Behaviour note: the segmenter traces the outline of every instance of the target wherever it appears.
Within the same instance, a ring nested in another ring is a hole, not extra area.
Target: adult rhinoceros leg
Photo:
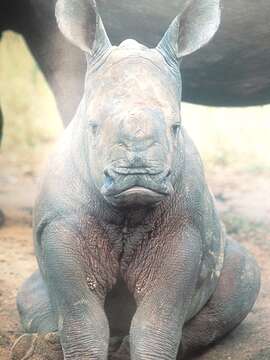
[[[68,125],[75,113],[83,92],[83,86],[86,69],[86,65],[82,53],[69,43],[60,32],[57,26],[55,15],[55,1],[36,1],[31,3],[28,16],[24,22],[21,32],[30,49],[52,90],[64,125]]]
[[[257,297],[260,286],[260,273],[256,261],[248,252],[248,251],[235,241],[228,240],[225,255],[224,267],[216,290],[210,300],[198,315],[197,315],[184,326],[183,331],[182,345],[184,354],[200,350],[221,338],[236,327],[247,315],[254,304]]]

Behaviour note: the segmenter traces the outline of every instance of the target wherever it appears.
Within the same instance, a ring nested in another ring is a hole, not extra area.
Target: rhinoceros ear
[[[220,22],[220,0],[189,0],[181,14],[176,17],[160,42],[157,48],[163,52],[165,52],[167,56],[173,56],[179,59],[197,50],[209,42],[218,29]]]
[[[58,0],[56,4],[55,12],[58,25],[63,34],[75,45],[84,51],[93,55],[95,52],[103,50],[110,47],[111,45],[96,7],[95,0]]]

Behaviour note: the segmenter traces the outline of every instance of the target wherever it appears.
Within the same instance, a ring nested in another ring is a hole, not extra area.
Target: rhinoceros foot
[[[11,360],[64,360],[62,349],[60,342],[59,337],[57,333],[49,333],[47,334],[25,334],[18,338],[14,344],[11,351]]]

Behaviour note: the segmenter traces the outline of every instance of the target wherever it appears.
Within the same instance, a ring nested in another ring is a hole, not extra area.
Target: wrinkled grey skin
[[[58,331],[65,359],[107,359],[110,336],[123,337],[129,333],[130,359],[171,359],[182,358],[184,353],[199,349],[222,337],[240,323],[253,306],[259,290],[260,276],[256,262],[247,251],[227,237],[217,214],[212,196],[207,187],[200,158],[192,142],[181,125],[180,105],[181,93],[181,77],[178,66],[182,57],[197,50],[211,39],[220,24],[219,0],[193,0],[174,21],[156,49],[149,49],[132,40],[125,41],[118,47],[111,47],[93,0],[58,0],[56,14],[60,29],[71,41],[86,53],[88,67],[84,95],[76,115],[66,131],[49,163],[35,208],[34,226],[35,244],[39,270],[23,286],[18,295],[18,306],[23,326],[27,332],[49,333]]]

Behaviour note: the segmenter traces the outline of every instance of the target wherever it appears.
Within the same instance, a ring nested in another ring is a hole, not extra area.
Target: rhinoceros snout
[[[107,200],[115,205],[123,205],[127,206],[140,205],[157,204],[172,193],[173,189],[170,181],[171,169],[167,167],[165,168],[151,168],[143,167],[137,168],[120,166],[122,167],[109,167],[104,170],[105,181],[101,191],[106,200]]]

